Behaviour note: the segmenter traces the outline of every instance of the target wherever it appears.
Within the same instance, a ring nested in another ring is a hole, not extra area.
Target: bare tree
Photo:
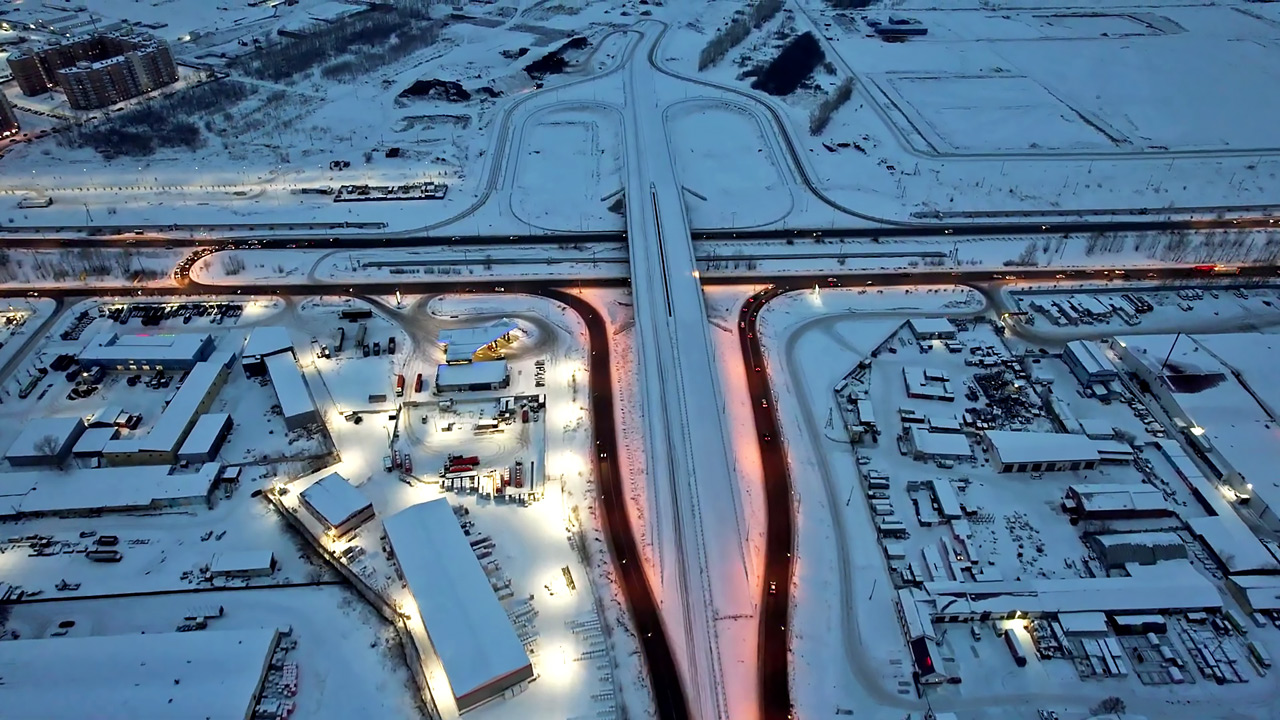
[[[1125,713],[1126,709],[1125,702],[1120,698],[1115,696],[1111,696],[1106,698],[1092,708],[1090,712],[1094,715],[1121,715]]]
[[[59,456],[62,444],[58,437],[52,434],[47,434],[36,440],[33,444],[33,449],[37,454],[55,459],[59,468],[61,467],[61,459]]]

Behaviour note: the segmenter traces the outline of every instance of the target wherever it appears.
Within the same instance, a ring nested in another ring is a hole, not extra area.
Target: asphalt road
[[[775,286],[752,295],[743,305],[740,314],[739,337],[760,449],[764,483],[766,514],[765,558],[758,639],[758,679],[762,720],[790,719],[793,711],[789,684],[789,647],[788,636],[790,593],[794,569],[793,558],[794,525],[791,482],[785,450],[781,443],[776,409],[771,404],[772,393],[757,330],[758,315],[766,302],[786,291],[782,286]]]

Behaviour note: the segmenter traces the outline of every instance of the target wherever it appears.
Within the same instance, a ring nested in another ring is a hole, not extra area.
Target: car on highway
[[[777,591],[777,583],[774,581],[769,581],[769,595],[776,595]]]

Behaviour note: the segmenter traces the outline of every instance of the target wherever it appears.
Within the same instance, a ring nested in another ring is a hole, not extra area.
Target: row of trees
[[[196,119],[211,112],[228,109],[258,91],[256,86],[228,80],[210,82],[141,104],[92,124],[78,126],[58,135],[58,142],[65,147],[79,148],[88,147],[107,157],[124,156],[148,156],[162,148],[199,148],[203,143],[203,137]]]
[[[341,21],[332,23],[318,22],[306,28],[302,37],[294,38],[267,46],[240,59],[236,65],[249,76],[278,82],[333,62],[358,47],[377,58],[377,64],[392,62],[434,42],[438,36],[438,26],[430,17],[431,0],[396,0],[387,8],[367,11]],[[340,61],[328,74],[331,79],[354,76],[376,66],[371,63],[366,67],[359,61],[348,62]]]
[[[110,250],[99,248],[79,248],[81,249],[33,253],[26,259],[11,256],[8,251],[0,250],[0,283],[39,280],[64,281],[69,279],[83,277],[106,278],[106,277],[152,279],[161,275],[160,271],[144,267],[140,264],[137,254],[132,249]]]
[[[726,26],[716,33],[700,53],[698,70],[703,70],[715,64],[725,57],[731,49],[745,40],[754,28],[756,30],[782,10],[784,0],[758,0],[746,13],[737,16]]]
[[[811,114],[809,128],[811,135],[819,135],[826,127],[835,111],[851,99],[854,87],[854,77],[847,77],[838,84],[836,88],[821,101]]]

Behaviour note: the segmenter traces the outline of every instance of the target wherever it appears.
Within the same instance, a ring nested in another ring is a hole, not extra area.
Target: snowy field
[[[515,181],[511,198],[512,213],[533,227],[564,232],[613,226],[620,230],[623,225],[622,213],[609,211],[613,195],[623,187],[622,162],[624,148],[620,114],[614,106],[598,105],[552,106],[524,119],[518,138]],[[578,223],[567,225],[565,221],[576,215]],[[566,207],[572,207],[572,213],[565,214]]]
[[[995,13],[1002,3],[940,8],[934,4],[895,4],[892,13],[916,19],[929,28],[928,36],[890,44],[875,38],[863,17],[884,22],[889,14],[883,7],[839,13],[820,0],[808,0],[786,8],[710,69],[697,72],[697,54],[737,4],[713,1],[698,22],[672,23],[659,57],[670,70],[748,93],[782,111],[804,163],[833,201],[876,216],[932,218],[938,212],[1004,210],[1070,214],[1071,210],[1268,204],[1275,190],[1275,147],[1253,99],[1280,62],[1275,49],[1280,32],[1264,11],[1246,3],[1108,10],[1093,3],[1079,8],[1018,3]],[[830,64],[816,71],[811,85],[781,99],[752,91],[741,73],[770,61],[789,39],[808,30],[816,35]],[[808,116],[822,96],[849,75],[855,79],[855,94],[819,136],[808,135]],[[757,190],[751,202],[766,202],[768,193]],[[814,215],[803,210],[789,221]]]

